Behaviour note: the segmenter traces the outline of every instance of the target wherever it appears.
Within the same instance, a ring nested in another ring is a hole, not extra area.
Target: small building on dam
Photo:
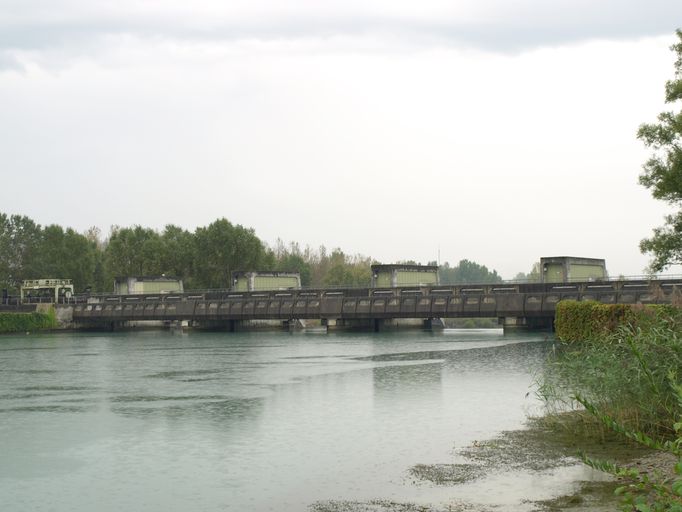
[[[564,283],[584,281],[594,281],[607,279],[608,275],[606,269],[605,260],[601,259],[577,257],[560,256],[558,257],[544,257],[540,259],[541,278],[541,282],[546,283]]]
[[[184,289],[182,280],[177,278],[165,276],[136,276],[132,277],[119,277],[114,279],[114,293],[121,295],[147,294],[160,293],[182,293]]]
[[[277,290],[282,290],[301,289],[301,283],[300,274],[296,272],[278,271],[234,271],[232,274],[232,285],[231,290],[243,292],[252,291]]]
[[[432,265],[392,264],[377,264],[371,266],[372,278],[371,285],[373,288],[411,286],[418,286],[439,285],[438,266]]]

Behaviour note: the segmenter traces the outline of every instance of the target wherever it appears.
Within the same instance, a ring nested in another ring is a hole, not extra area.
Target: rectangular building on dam
[[[546,283],[555,283],[577,281],[583,281],[600,280],[608,278],[604,259],[561,256],[562,257],[545,257],[540,259],[541,278],[541,282]]]
[[[300,274],[296,272],[260,271],[234,271],[232,274],[232,291],[255,291],[272,290],[299,289],[301,286]]]
[[[426,265],[400,264],[377,264],[371,266],[372,276],[372,287],[393,287],[406,286],[435,285],[439,284],[438,270],[438,266]]]
[[[179,293],[183,292],[183,281],[177,278],[164,276],[135,276],[133,277],[123,277],[115,278],[114,285],[114,293],[123,295],[132,294],[175,293]]]

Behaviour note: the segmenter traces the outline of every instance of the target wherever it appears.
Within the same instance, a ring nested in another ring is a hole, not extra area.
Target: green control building
[[[541,277],[541,282],[546,283],[556,283],[576,281],[590,281],[607,279],[608,276],[604,259],[561,256],[559,257],[545,257],[540,259]]]
[[[396,264],[377,264],[371,266],[372,276],[372,287],[395,287],[406,286],[435,285],[439,284],[438,270],[438,266],[424,265]]]
[[[134,294],[174,293],[183,292],[183,280],[172,277],[162,276],[136,276],[134,277],[123,277],[115,278],[114,285],[114,293],[123,295]]]
[[[274,290],[299,289],[301,286],[300,274],[296,272],[256,271],[236,271],[232,273],[232,285],[231,290],[236,291],[253,291]]]

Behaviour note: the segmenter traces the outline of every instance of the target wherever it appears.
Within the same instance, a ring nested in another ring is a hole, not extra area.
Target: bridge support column
[[[518,330],[539,331],[553,330],[553,317],[503,317],[498,319],[498,323],[502,326],[505,332]]]
[[[351,330],[370,331],[375,329],[375,319],[327,319],[321,325],[326,326],[328,331],[335,330]]]
[[[179,320],[169,321],[168,326],[171,332],[177,332],[182,333],[188,325],[188,321]]]
[[[424,326],[426,329],[435,330],[441,330],[445,328],[445,324],[442,318],[432,318],[424,320]]]
[[[301,319],[292,319],[284,321],[284,325],[287,330],[291,332],[292,331],[301,330],[306,328],[305,320]]]
[[[122,329],[124,325],[124,322],[118,321],[110,321],[112,322],[107,322],[108,329],[112,332],[118,331]]]
[[[342,327],[344,323],[343,319],[325,318],[321,318],[321,326],[325,328],[328,332],[331,330],[335,330]]]

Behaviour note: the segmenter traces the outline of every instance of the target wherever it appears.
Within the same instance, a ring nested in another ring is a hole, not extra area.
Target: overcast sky
[[[268,244],[279,238],[369,255],[383,262],[412,259],[425,263],[436,258],[454,263],[465,258],[487,265],[509,279],[543,256],[568,255],[606,258],[610,274],[640,274],[649,260],[637,248],[670,210],[636,182],[647,153],[635,136],[639,123],[653,121],[663,109],[664,81],[672,77],[674,30],[682,25],[682,3],[678,0],[532,0],[312,1],[0,0],[0,212],[26,214],[42,224],[56,223],[82,231],[95,224],[106,234],[111,226],[141,224],[159,229],[170,222],[191,229],[222,217],[252,228]]]

